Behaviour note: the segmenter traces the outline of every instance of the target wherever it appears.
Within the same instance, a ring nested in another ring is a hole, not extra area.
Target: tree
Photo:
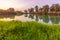
[[[15,9],[13,8],[9,8],[8,11],[11,12],[15,12]]]
[[[30,14],[31,13],[31,9],[28,9],[28,13]]]
[[[39,8],[39,11],[42,11],[43,8]]]
[[[36,4],[35,9],[35,11],[38,12],[38,6]]]
[[[34,8],[30,8],[32,9],[28,9],[28,12],[31,13],[29,14],[34,13]]]
[[[60,11],[60,7],[59,4],[54,4],[50,7],[50,11],[56,11],[54,12]]]
[[[31,8],[31,13],[34,13],[34,8]]]
[[[27,14],[28,13],[27,10],[24,10],[24,13]]]
[[[14,14],[15,16],[16,12],[15,14],[15,9],[14,8],[10,8],[6,10],[6,13],[9,14]]]
[[[47,14],[49,10],[49,7],[50,6],[47,5],[43,6],[43,10],[42,8],[43,14],[47,15],[45,14]]]
[[[42,14],[42,9],[44,8],[39,8],[39,13]]]

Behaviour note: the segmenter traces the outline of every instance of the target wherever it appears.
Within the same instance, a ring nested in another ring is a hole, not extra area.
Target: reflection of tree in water
[[[39,19],[42,19],[44,17],[40,15],[39,14]]]
[[[58,18],[57,17],[55,23],[58,24],[60,19]]]
[[[49,22],[49,18],[46,14],[46,16],[42,16],[44,17],[42,18],[45,23],[48,23]]]
[[[34,20],[39,21],[38,15],[36,15],[36,19]]]
[[[60,20],[60,18],[55,16],[51,16],[45,15],[46,16],[42,15],[37,15],[29,14],[25,14],[25,17],[30,17],[28,18],[35,19],[37,21],[39,21],[39,18],[41,20],[42,18],[43,22],[48,23],[49,21],[49,19],[52,23],[53,24],[59,24]]]
[[[26,17],[28,17],[28,14],[23,15]]]
[[[50,20],[51,20],[53,24],[59,24],[60,18],[55,16],[51,17],[50,16]]]
[[[15,17],[15,15],[0,15],[0,19],[3,18],[7,18],[14,19]]]
[[[34,15],[33,14],[29,14],[29,18],[34,19]]]

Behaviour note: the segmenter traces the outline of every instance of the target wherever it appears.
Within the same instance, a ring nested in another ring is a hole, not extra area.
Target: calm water
[[[19,16],[11,15],[3,15],[5,16],[1,15],[0,16],[0,21],[9,21],[14,20],[27,21],[36,21],[41,23],[54,24],[60,24],[60,16],[51,16],[45,15],[47,16],[42,15],[38,15],[28,14],[24,14]]]

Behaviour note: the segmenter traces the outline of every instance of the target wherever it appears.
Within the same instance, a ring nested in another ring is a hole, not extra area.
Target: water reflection
[[[45,23],[48,23],[49,21],[49,16],[45,15],[47,16],[43,16],[42,18]]]
[[[46,23],[51,24],[59,24],[60,22],[60,16],[55,16],[43,15],[39,15],[27,14],[27,17],[33,19],[38,22]]]
[[[17,16],[19,15],[0,15],[0,21],[7,21],[14,20],[27,21],[35,21],[43,23],[54,24],[60,24],[60,16],[54,16],[44,15],[40,15],[28,14],[25,14],[21,15]]]
[[[23,15],[26,17],[29,15],[27,14]]]
[[[15,17],[15,15],[0,15],[0,21],[10,21],[14,19]]]
[[[53,24],[59,24],[60,20],[59,15],[58,17],[56,16],[50,16],[50,20],[51,20]]]
[[[15,15],[0,15],[0,19],[7,18],[14,19],[15,17]]]
[[[29,18],[34,19],[34,15],[33,14],[29,14]]]
[[[36,15],[36,19],[34,20],[39,21],[38,15]]]

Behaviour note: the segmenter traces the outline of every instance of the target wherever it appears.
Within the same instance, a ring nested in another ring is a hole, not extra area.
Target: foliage
[[[52,24],[54,25],[48,24],[43,24],[31,21],[32,22],[26,22],[16,21],[12,21],[6,22],[0,21],[0,40],[60,40],[60,25],[58,25]]]

